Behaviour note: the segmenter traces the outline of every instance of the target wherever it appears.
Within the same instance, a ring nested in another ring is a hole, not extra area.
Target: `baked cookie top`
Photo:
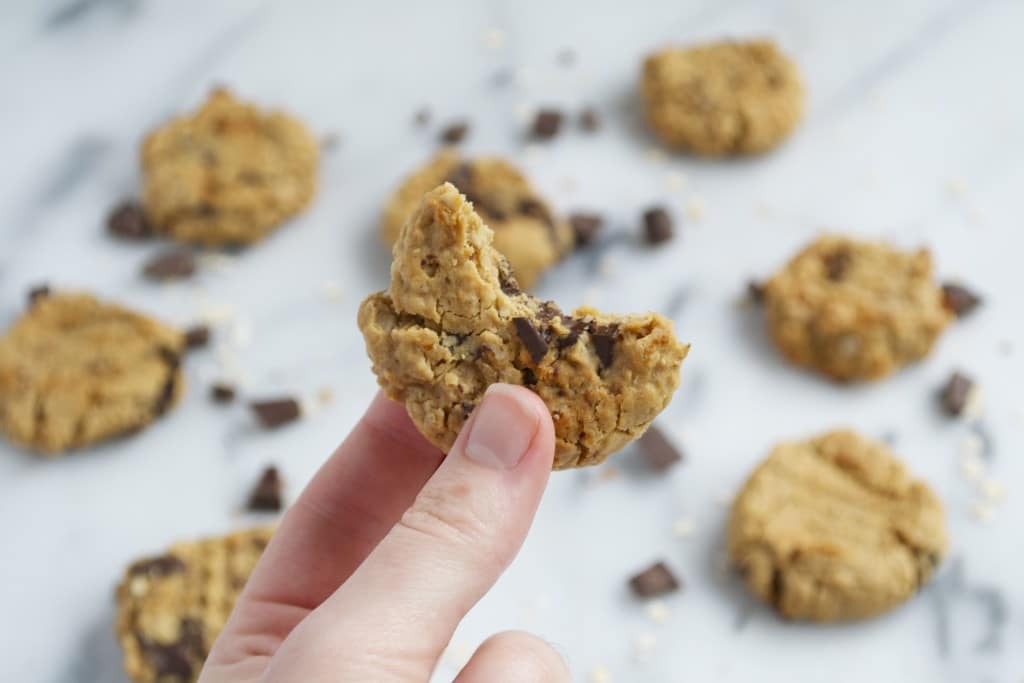
[[[555,469],[596,464],[641,434],[668,403],[678,385],[680,367],[689,347],[676,341],[671,322],[655,313],[613,317],[585,307],[566,315],[553,302],[542,302],[521,292],[504,258],[492,245],[492,232],[453,185],[446,183],[424,195],[419,208],[403,227],[394,249],[390,289],[366,298],[357,316],[378,381],[390,397],[404,403],[413,420],[428,439],[447,452],[463,424],[490,384],[501,382],[528,386],[546,402],[554,421],[556,436]]]
[[[788,618],[828,621],[864,618],[884,612],[904,601],[926,582],[947,550],[947,533],[943,506],[927,485],[914,479],[886,446],[849,431],[837,431],[804,441],[779,444],[753,473],[734,502],[728,533],[729,557],[743,575],[750,590]]]
[[[146,218],[156,230],[178,241],[214,246],[251,244],[309,205],[316,188],[319,151],[317,141],[301,122],[281,112],[265,112],[236,98],[225,89],[215,89],[197,112],[174,119],[149,134],[142,143],[141,160],[144,177],[143,202]]]
[[[806,247],[765,284],[763,293],[769,332],[782,353],[794,364],[813,368],[839,381],[879,378],[906,364],[925,357],[953,315],[945,306],[942,288],[932,279],[932,262],[928,250],[903,251],[881,242],[862,241],[835,235],[823,235]]]
[[[405,179],[385,206],[381,223],[382,238],[389,245],[396,241],[403,225],[419,206],[424,194],[446,181],[451,183],[472,202],[476,211],[493,231],[495,247],[506,257],[521,286],[529,290],[534,286],[543,272],[556,263],[572,246],[572,232],[566,221],[555,216],[548,204],[535,190],[524,175],[513,165],[500,157],[461,158],[454,150],[446,149]]]
[[[78,293],[57,293],[37,299],[0,340],[0,430],[13,442],[36,451],[55,454],[142,429],[176,403],[184,386],[180,363],[185,341],[182,333],[136,312]]]
[[[213,642],[224,626],[237,598],[270,539],[272,529],[254,528],[225,536],[175,544],[163,555],[138,560],[128,567],[116,592],[117,606],[116,632],[123,651],[125,671],[134,683],[192,683],[197,679]]]
[[[791,131],[803,116],[804,93],[796,65],[769,40],[744,41],[723,41],[688,47],[671,47],[650,55],[644,62],[641,85],[649,125],[662,141],[671,147],[684,148],[705,156],[739,155],[764,152],[778,145]]]

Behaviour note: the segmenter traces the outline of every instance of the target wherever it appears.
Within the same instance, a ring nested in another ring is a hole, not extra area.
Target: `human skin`
[[[417,431],[403,407],[378,393],[365,415],[288,511],[242,593],[200,676],[199,683],[355,682],[407,683],[427,681],[459,622],[505,570],[522,545],[547,482],[554,454],[554,428],[544,402],[524,387],[494,384],[467,422],[447,457]],[[457,683],[492,681],[570,682],[563,658],[544,641],[527,633],[506,632],[485,640],[456,678]]]

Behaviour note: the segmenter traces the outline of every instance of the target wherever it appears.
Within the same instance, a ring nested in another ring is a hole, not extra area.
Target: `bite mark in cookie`
[[[492,232],[455,187],[447,183],[427,193],[416,212],[402,230],[395,247],[390,289],[367,298],[360,307],[359,322],[377,378],[391,398],[403,402],[422,433],[442,450],[449,450],[460,428],[489,385],[499,382],[528,386],[544,400],[552,414],[556,433],[555,469],[596,464],[643,433],[655,416],[667,405],[679,382],[679,368],[689,348],[676,340],[670,321],[654,313],[613,317],[585,307],[566,315],[553,302],[542,302],[522,292],[502,255],[492,245]]]

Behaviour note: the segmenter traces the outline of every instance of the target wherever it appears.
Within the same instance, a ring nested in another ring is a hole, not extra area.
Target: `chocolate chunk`
[[[417,111],[414,116],[414,123],[420,127],[424,127],[430,123],[432,115],[431,111],[429,107],[424,106]]]
[[[595,214],[576,213],[569,216],[569,221],[574,233],[575,244],[578,248],[592,243],[600,231],[603,221],[602,216]]]
[[[590,337],[596,354],[603,368],[607,368],[611,366],[614,357],[615,327],[597,327],[591,331]]]
[[[47,297],[51,294],[51,290],[50,286],[46,284],[42,284],[31,288],[28,293],[27,300],[30,307],[40,300]]]
[[[529,319],[524,317],[514,317],[513,321],[518,335],[523,344],[526,348],[535,364],[540,363],[547,351],[548,347],[547,343],[537,329]]]
[[[967,376],[959,372],[954,372],[948,380],[941,391],[940,398],[943,409],[950,416],[961,416],[967,405],[975,383]]]
[[[468,163],[460,163],[451,170],[446,177],[446,181],[456,186],[458,190],[467,196],[467,200],[472,193],[472,187],[475,174],[472,164]]]
[[[682,455],[672,444],[668,438],[655,426],[651,426],[639,440],[640,451],[646,464],[652,469],[658,472],[663,472],[682,460]]]
[[[143,273],[146,278],[157,280],[164,280],[189,277],[195,272],[195,261],[193,252],[188,247],[174,247],[161,251],[144,266]]]
[[[172,677],[176,680],[186,681],[191,680],[193,672],[193,665],[188,656],[189,652],[184,643],[174,643],[167,645],[145,639],[140,644],[154,672],[159,679],[166,677]]]
[[[186,330],[184,335],[185,339],[185,344],[187,349],[201,348],[208,345],[210,338],[210,328],[204,325],[197,325]]]
[[[180,559],[173,555],[165,555],[138,561],[129,567],[128,572],[129,576],[140,576],[144,575],[156,577],[185,572],[186,566]]]
[[[107,221],[108,232],[119,238],[136,240],[147,238],[152,234],[152,230],[140,205],[132,201],[125,201],[116,207],[109,215]]]
[[[563,117],[562,113],[556,110],[550,109],[541,109],[535,116],[532,128],[532,134],[534,138],[544,140],[550,139],[556,136],[559,132],[561,128]]]
[[[160,394],[157,398],[153,407],[153,413],[157,416],[163,415],[171,405],[173,401],[175,393],[177,381],[177,371],[180,364],[180,356],[172,349],[165,347],[159,347],[157,350],[158,354],[166,365],[167,375]]]
[[[837,282],[843,279],[852,262],[852,256],[850,252],[845,249],[838,249],[825,256],[824,262],[828,279],[832,281]]]
[[[591,108],[586,108],[579,114],[579,126],[585,131],[590,132],[594,132],[600,129],[601,125],[601,120],[595,109]]]
[[[228,403],[233,401],[236,396],[236,389],[231,385],[224,383],[216,383],[211,386],[210,392],[210,396],[212,400],[218,403]]]
[[[946,283],[942,285],[944,304],[946,308],[959,318],[968,314],[980,305],[982,301],[980,297],[963,286],[951,283]]]
[[[298,419],[300,415],[300,405],[294,398],[283,398],[274,400],[260,401],[250,403],[250,408],[263,427],[268,428],[276,428]]]
[[[748,299],[755,304],[761,304],[764,302],[765,288],[764,284],[754,280],[750,280],[747,284],[747,291]]]
[[[653,597],[677,591],[680,586],[679,581],[663,561],[659,561],[650,567],[632,577],[629,581],[629,586],[635,595],[642,598]]]
[[[468,134],[470,129],[468,122],[462,121],[457,121],[444,128],[441,133],[441,141],[446,144],[457,144],[463,141]]]
[[[569,329],[568,333],[556,341],[556,347],[560,350],[573,346],[578,340],[583,331],[588,327],[585,321],[577,319],[567,319],[569,320],[565,323]]]
[[[249,496],[246,507],[249,511],[272,512],[279,512],[283,506],[282,502],[283,482],[276,467],[270,466],[265,469]]]
[[[670,240],[673,236],[673,227],[671,218],[667,210],[662,207],[654,207],[645,211],[643,216],[645,229],[645,236],[648,243],[653,244],[658,244]]]

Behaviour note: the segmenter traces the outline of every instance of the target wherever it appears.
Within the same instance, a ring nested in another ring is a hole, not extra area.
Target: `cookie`
[[[14,443],[43,453],[56,454],[142,429],[176,403],[185,385],[179,363],[186,343],[183,333],[136,312],[78,293],[56,293],[37,299],[0,340],[0,430]]]
[[[256,528],[218,537],[175,544],[163,555],[138,560],[128,567],[116,592],[117,605],[116,634],[123,651],[125,672],[134,683],[192,683],[197,679],[213,642],[224,626],[235,602],[270,538],[271,528]]]
[[[214,90],[199,111],[173,120],[147,135],[141,151],[144,179],[143,204],[147,220],[156,231],[178,241],[211,246],[246,245],[257,241],[308,205],[315,194],[319,151],[315,138],[301,122],[281,112],[265,112],[236,98],[225,89]]]
[[[565,315],[553,302],[542,302],[522,293],[503,256],[492,246],[493,233],[453,185],[446,183],[426,194],[416,213],[405,223],[395,247],[390,288],[365,299],[357,317],[378,381],[392,399],[403,402],[420,431],[445,452],[490,384],[500,382],[527,386],[544,400],[554,420],[556,439],[555,469],[597,464],[641,434],[668,403],[679,382],[679,369],[689,347],[677,341],[670,321],[654,313],[613,317],[585,307]]]
[[[952,316],[944,304],[942,288],[932,280],[932,260],[927,250],[902,251],[883,243],[857,240],[826,234],[806,247],[764,285],[763,298],[770,335],[784,356],[796,365],[812,368],[837,381],[877,379],[927,355]]]
[[[928,580],[948,548],[947,533],[943,506],[927,485],[915,479],[884,445],[849,431],[838,431],[804,441],[780,444],[754,472],[734,502],[728,532],[728,548],[731,561],[740,570],[750,591],[788,618],[827,621],[867,618],[888,611],[909,598]]]
[[[387,244],[394,244],[403,225],[417,209],[424,194],[446,181],[456,186],[473,204],[475,209],[494,234],[494,246],[506,257],[521,287],[531,289],[545,271],[562,258],[573,244],[572,230],[566,221],[555,216],[546,202],[537,194],[523,174],[507,161],[496,157],[484,157],[470,160],[462,159],[454,150],[445,150],[407,178],[397,190],[384,209],[381,225],[382,237]]]
[[[708,156],[744,155],[764,152],[773,148],[786,138],[803,116],[804,93],[797,67],[769,40],[737,41],[724,41],[689,47],[668,48],[648,56],[643,65],[641,89],[649,126],[666,145]]]

